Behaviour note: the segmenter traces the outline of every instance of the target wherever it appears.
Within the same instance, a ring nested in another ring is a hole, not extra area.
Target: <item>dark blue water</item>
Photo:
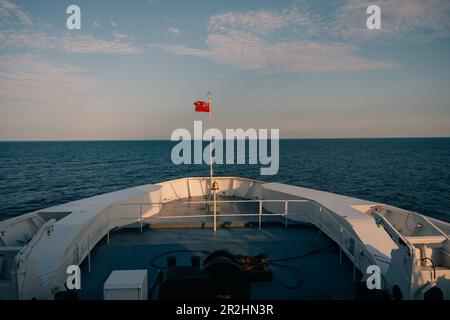
[[[318,189],[389,204],[418,212],[450,222],[450,138],[417,138],[411,139],[352,139],[280,140],[280,168],[278,174],[273,176],[260,176],[260,165],[215,165],[216,175],[233,175],[269,181],[275,181]],[[101,141],[95,142],[5,142],[0,144],[0,220],[50,206],[128,187],[188,176],[209,175],[208,165],[175,165],[170,161],[171,149],[174,143],[167,141]]]

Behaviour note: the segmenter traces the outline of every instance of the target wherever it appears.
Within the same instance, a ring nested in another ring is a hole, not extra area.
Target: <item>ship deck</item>
[[[271,282],[251,282],[250,299],[353,299],[357,283],[354,279],[354,266],[343,253],[340,261],[339,247],[330,239],[316,228],[310,225],[289,223],[285,229],[284,218],[278,217],[266,217],[261,229],[253,223],[248,223],[250,219],[245,222],[241,217],[220,217],[219,228],[215,234],[208,221],[192,223],[196,219],[159,220],[156,216],[140,233],[140,228],[124,228],[115,230],[110,233],[108,245],[106,237],[99,242],[91,252],[90,267],[86,258],[81,265],[82,278],[81,289],[78,294],[78,299],[103,299],[103,284],[113,270],[147,269],[148,273],[149,289],[156,277],[158,266],[165,267],[167,256],[172,255],[177,256],[177,265],[190,265],[190,257],[194,254],[204,258],[208,253],[222,248],[234,254],[253,255],[264,253],[272,260],[296,257],[270,266],[274,276]],[[173,201],[164,206],[158,216],[177,215],[189,216],[207,212],[204,203],[185,203],[201,200],[192,198],[187,201]],[[255,212],[256,203],[220,203],[218,209],[218,213],[225,214],[248,213]],[[355,279],[360,279],[361,275],[357,272]]]

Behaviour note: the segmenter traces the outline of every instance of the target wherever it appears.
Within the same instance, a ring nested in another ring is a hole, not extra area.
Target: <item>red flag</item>
[[[197,102],[194,102],[195,107],[195,111],[198,112],[210,112],[210,107],[209,102],[199,101],[195,101]]]

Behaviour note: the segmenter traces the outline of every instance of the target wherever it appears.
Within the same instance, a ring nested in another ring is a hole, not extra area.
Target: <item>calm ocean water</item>
[[[416,138],[412,139],[336,139],[280,140],[280,170],[276,176],[259,176],[260,165],[215,165],[216,175],[233,175],[269,181],[275,181],[317,189],[385,203],[415,211],[450,222],[450,138]],[[209,175],[208,165],[173,165],[170,156],[173,143],[168,141],[101,141],[93,142],[0,142],[0,220],[54,205],[128,187],[188,176]]]

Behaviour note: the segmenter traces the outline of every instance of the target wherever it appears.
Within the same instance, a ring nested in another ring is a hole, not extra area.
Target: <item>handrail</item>
[[[150,202],[146,203],[147,202],[144,202],[140,203],[124,203],[118,204],[122,206],[131,205],[129,206],[134,205],[153,205],[151,206],[156,205],[154,206],[159,205],[161,206],[165,204],[166,203],[161,202],[161,203]]]
[[[78,241],[70,247],[74,247],[74,249],[70,250],[66,250],[66,253],[64,254],[64,258],[53,268],[37,275],[37,277],[41,279],[43,276],[50,275],[47,279],[43,281],[43,286],[47,285],[50,281],[54,279],[54,275],[52,275],[56,272],[63,266],[67,259],[69,259],[80,246],[83,243],[90,239],[91,234],[92,234],[96,233],[91,230],[91,231],[87,233],[87,235],[83,237]],[[109,212],[110,206],[108,206],[107,208],[108,232],[109,230]],[[89,255],[92,248],[88,247],[88,251],[86,255]],[[101,228],[103,227],[99,227],[96,231],[103,229]]]
[[[281,202],[310,202],[310,200],[296,199],[282,199],[278,200],[272,199],[252,199],[248,200],[216,200],[215,202],[218,203],[247,203],[270,202],[274,203]],[[207,201],[187,201],[183,203],[191,204],[200,203],[198,204],[210,203],[214,203],[214,201],[210,200],[205,200]]]
[[[66,253],[64,258],[53,268],[37,275],[39,276],[37,277],[41,278],[46,275],[56,272],[65,262],[68,257],[75,252],[74,251],[73,249],[71,252]],[[75,248],[78,248],[80,244],[87,241],[90,237],[91,233],[95,233],[93,232],[88,232],[87,236],[86,236],[81,239],[75,244],[74,245]],[[119,205],[153,205],[163,205],[163,203],[123,203]],[[109,212],[110,206],[108,206],[107,210],[108,230],[109,228],[110,219],[109,216]],[[52,278],[51,276],[50,278],[45,281],[44,285],[48,283]],[[128,218],[131,219],[137,219],[135,218]],[[124,218],[120,218],[118,219],[122,219]],[[90,249],[92,248],[87,248]]]
[[[320,219],[323,211],[331,221],[341,229],[341,233],[345,233],[355,241],[355,245],[359,244],[363,249],[366,246],[356,237],[340,226],[341,225],[331,213],[329,209],[325,207],[313,200],[299,199],[245,199],[243,200],[216,200],[216,203],[285,203],[285,212],[278,214],[274,213],[262,214],[262,209],[256,214],[249,213],[227,214],[217,214],[218,217],[257,216],[288,216],[288,208],[287,204],[291,202],[298,203],[311,203],[318,207],[320,211],[319,218]],[[175,219],[198,218],[212,217],[207,214],[202,214],[200,215],[168,216],[154,217],[144,218],[137,221],[156,219]],[[202,204],[215,203],[211,200],[207,200],[203,201],[187,201],[183,204]],[[355,254],[357,252],[351,252],[344,247],[341,242],[340,246],[345,252],[351,256],[352,260],[356,261]],[[126,205],[150,205],[156,203],[136,203],[134,204],[123,204]],[[319,229],[325,228],[319,220]],[[134,218],[123,218],[126,219],[136,219]],[[261,220],[260,225],[261,227]]]
[[[349,253],[346,255],[350,254],[350,259],[353,260],[354,266],[356,266],[356,250],[358,243],[362,249],[363,247],[364,256],[370,261],[369,257],[372,258],[371,264],[372,263],[376,265],[377,261],[373,256],[366,248],[366,247],[362,241],[357,237],[353,236],[350,232],[345,229],[341,228],[340,227],[341,237],[341,242],[340,247],[343,251]],[[345,231],[350,237],[352,239],[355,241],[354,253],[353,254],[351,253],[343,246],[342,241],[342,235]],[[322,206],[316,202],[314,201],[316,205],[319,205],[319,207],[325,209],[326,214],[339,226],[340,226],[340,225],[334,217],[330,212],[331,211],[327,208]],[[388,282],[384,275],[381,272],[381,277],[385,283],[386,285]],[[386,263],[388,262],[384,261],[382,262]]]
[[[338,244],[341,250],[344,251],[353,263],[355,269],[358,262],[357,259],[357,249],[361,248],[362,249],[367,260],[373,264],[377,264],[377,260],[373,256],[366,248],[363,242],[355,235],[350,232],[337,221],[332,211],[313,200],[299,199],[247,199],[242,200],[216,200],[216,203],[259,203],[259,213],[216,214],[216,217],[232,217],[259,216],[259,229],[261,229],[262,221],[262,216],[285,216],[285,224],[287,227],[287,216],[294,214],[288,212],[288,205],[290,202],[297,203],[310,203],[316,206],[320,210],[319,217],[311,216],[315,221],[319,230],[327,232],[329,236],[333,238],[331,230],[323,224],[323,220],[322,215],[325,214],[338,229],[340,236],[336,235],[335,240]],[[180,215],[153,217],[145,218],[138,220],[139,222],[157,219],[167,220],[174,219],[205,218],[210,218],[212,215],[204,214],[197,215],[188,215],[178,216]],[[262,213],[262,203],[285,203],[284,213]],[[352,239],[354,242],[353,252],[350,252],[345,246],[343,242],[343,235],[347,238]],[[211,200],[207,200],[203,201],[187,201],[183,204],[202,204],[215,203]],[[387,283],[386,277],[382,274],[382,278],[385,283]],[[358,266],[359,270],[361,267],[359,264]],[[127,219],[134,219],[132,218],[124,218]],[[383,263],[387,263],[385,260]]]
[[[262,220],[262,216],[285,216],[285,224],[287,227],[287,219],[288,215],[297,214],[299,213],[288,212],[288,203],[311,203],[320,209],[319,217],[314,217],[309,214],[316,222],[319,229],[325,231],[328,235],[332,237],[332,232],[329,228],[324,226],[322,222],[322,214],[324,213],[338,228],[341,236],[336,238],[335,240],[343,251],[348,255],[356,268],[356,248],[363,248],[365,255],[371,263],[376,261],[371,254],[367,254],[367,250],[365,246],[358,237],[346,230],[336,219],[329,209],[312,200],[300,199],[253,199],[249,200],[217,200],[216,203],[259,203],[259,208],[258,213],[248,213],[226,214],[222,213],[215,216],[220,217],[232,217],[259,216],[259,228],[261,228]],[[141,223],[141,233],[143,221],[148,221],[154,219],[178,219],[201,218],[209,218],[212,216],[207,214],[195,215],[173,216],[164,216],[142,217],[142,206],[162,206],[166,203],[159,203],[151,202],[145,203],[127,203],[119,204],[125,206],[140,206],[140,213],[139,217],[133,218],[117,218],[121,220],[134,220]],[[280,213],[263,213],[263,203],[284,203],[284,212]],[[68,252],[58,265],[52,269],[38,275],[39,278],[48,274],[57,272],[59,269],[74,252],[73,250]],[[347,237],[353,239],[355,247],[354,252],[350,252],[342,243],[344,233]],[[81,243],[85,242],[86,238],[90,238],[91,232],[71,247],[77,249]],[[185,204],[200,203],[213,203],[213,201],[205,200],[207,201],[192,201],[184,202]],[[107,218],[108,221],[107,232],[109,235],[109,226],[110,220],[108,211]],[[54,274],[45,281],[45,285],[54,278]],[[92,247],[89,247],[87,255],[89,255]],[[382,274],[383,281],[387,281],[386,280]]]

